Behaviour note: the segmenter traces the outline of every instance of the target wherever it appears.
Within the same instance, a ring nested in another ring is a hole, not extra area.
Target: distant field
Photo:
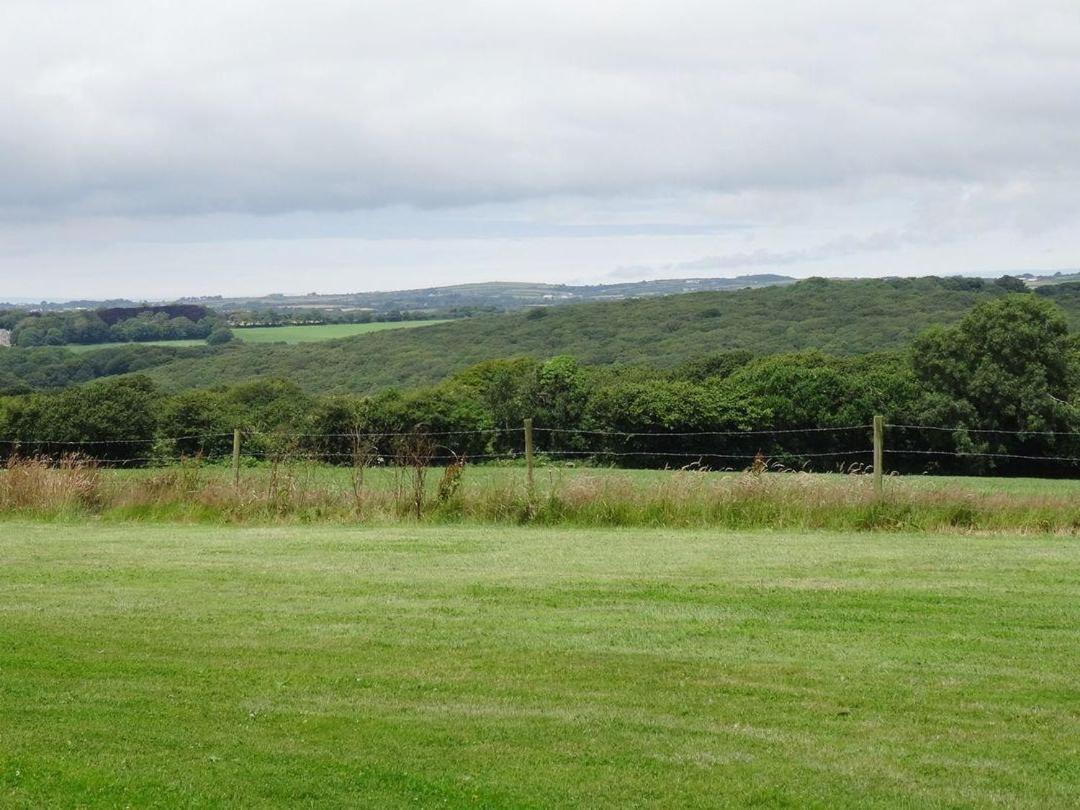
[[[380,529],[126,526],[7,523],[0,534],[0,804],[6,806],[649,807],[1068,807],[1080,793],[1075,741],[1080,738],[1080,539],[1064,537],[439,527]]]
[[[234,333],[239,339],[249,343],[266,343],[281,342],[292,344],[320,341],[395,329],[422,327],[447,322],[444,320],[427,320],[421,321],[382,322],[363,324],[332,324],[308,326],[258,327],[234,329]]]
[[[381,322],[362,324],[333,324],[300,326],[237,328],[233,330],[237,339],[247,343],[280,343],[293,344],[322,341],[396,329],[421,327],[446,322],[445,320],[428,320],[422,321]],[[174,340],[170,341],[150,341],[131,344],[105,343],[101,344],[69,345],[64,347],[76,352],[83,352],[123,345],[186,346],[197,346],[206,345],[204,340]]]
[[[110,343],[88,344],[69,344],[62,347],[73,352],[82,353],[103,349],[114,348],[122,346],[160,346],[179,347],[202,346],[207,345],[205,340],[170,340],[168,341],[150,341],[131,343]]]

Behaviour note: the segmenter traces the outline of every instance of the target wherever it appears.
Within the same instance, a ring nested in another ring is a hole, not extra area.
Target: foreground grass
[[[0,804],[15,805],[629,806],[805,805],[832,806],[1068,806],[1080,795],[1080,540],[1059,537],[803,534],[454,528],[344,529],[339,528],[87,527],[0,523]]]

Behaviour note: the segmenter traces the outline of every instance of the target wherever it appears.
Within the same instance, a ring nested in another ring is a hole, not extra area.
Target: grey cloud
[[[878,4],[847,0],[641,0],[450,0],[228,0],[3,0],[0,11],[0,297],[123,295],[388,288],[499,278],[581,281],[661,275],[739,274],[774,267],[792,275],[940,273],[1074,265],[1080,242],[1080,8],[1074,0],[964,0]]]
[[[895,250],[904,246],[929,241],[937,241],[936,237],[924,239],[909,231],[880,231],[863,236],[850,235],[826,241],[809,247],[787,250],[772,250],[765,248],[704,257],[697,259],[656,266],[631,266],[619,268],[611,274],[611,278],[643,278],[657,274],[669,275],[682,273],[723,272],[736,270],[809,264],[878,251]]]
[[[1080,11],[1074,2],[987,3],[819,4],[704,2],[346,2],[95,2],[7,0],[0,22],[0,217],[51,218],[68,216],[342,211],[396,205],[448,207],[569,195],[608,197],[759,190],[784,194],[887,182],[981,184],[992,189],[1025,176],[1036,199],[1043,185],[1080,178]],[[752,251],[738,267],[769,259]]]

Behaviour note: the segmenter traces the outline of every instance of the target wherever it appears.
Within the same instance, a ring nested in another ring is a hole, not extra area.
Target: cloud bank
[[[321,246],[308,214],[331,217],[334,237],[371,238],[363,223],[370,214],[402,238],[478,237],[504,238],[511,222],[539,241],[577,229],[582,236],[666,239],[672,265],[715,256],[715,270],[791,264],[875,250],[874,234],[902,234],[904,244],[934,246],[1004,232],[1019,234],[1029,252],[1043,239],[1057,261],[1076,247],[1080,158],[1080,7],[1072,0],[917,2],[637,2],[289,2],[5,0],[0,17],[0,274],[51,266],[59,284],[92,263],[103,222],[111,257],[123,271],[123,247],[168,232],[168,240],[242,244],[257,238],[304,240],[313,253],[304,270],[318,271]],[[723,234],[706,245],[678,233]],[[587,272],[583,258],[567,261],[574,273]],[[734,242],[750,230],[757,244]]]

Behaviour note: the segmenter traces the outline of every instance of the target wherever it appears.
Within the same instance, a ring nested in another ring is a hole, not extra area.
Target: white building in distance
[[[4,329],[0,329],[0,348],[11,348],[11,331]]]

